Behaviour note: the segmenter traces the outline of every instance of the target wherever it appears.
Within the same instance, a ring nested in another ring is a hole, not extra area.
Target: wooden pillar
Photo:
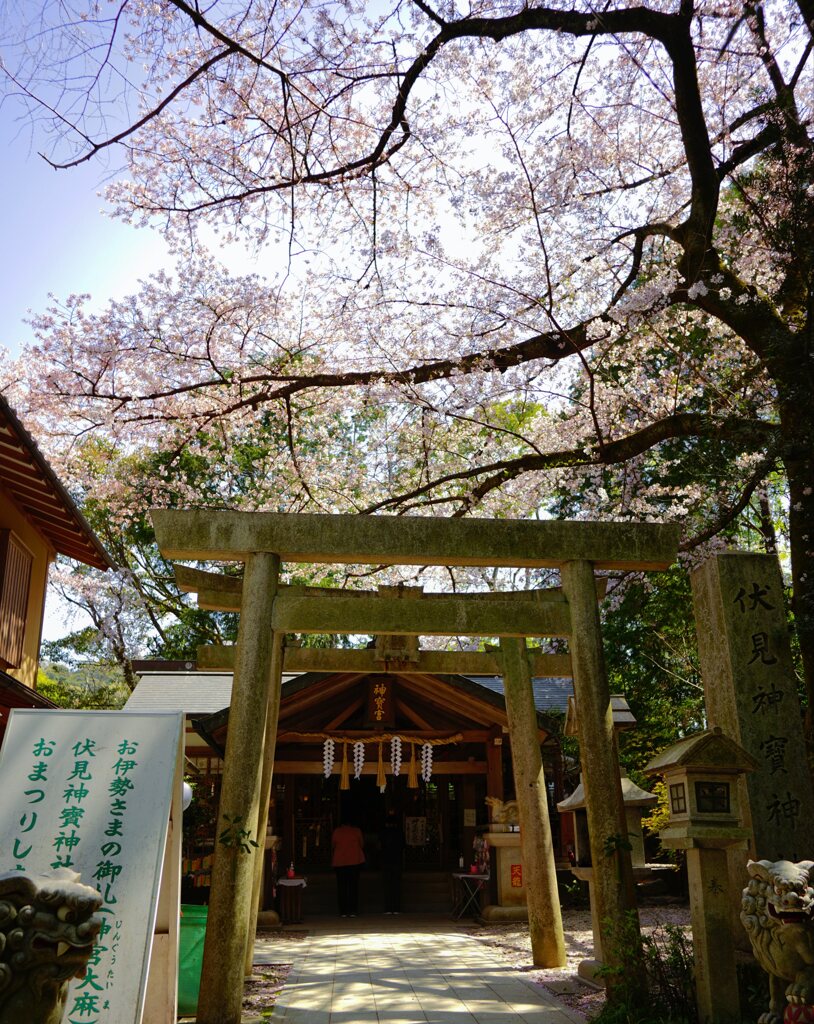
[[[474,861],[474,842],[476,835],[476,828],[474,824],[469,826],[462,824],[461,837],[462,854],[467,868]],[[464,775],[461,780],[461,803],[465,813],[467,809],[476,810],[476,789],[474,775]]]
[[[635,969],[630,963],[623,965],[614,948],[613,935],[620,936],[626,913],[634,913],[638,924],[630,850],[625,846],[627,832],[609,690],[605,669],[596,592],[592,564],[586,561],[574,561],[565,564],[561,570],[562,584],[571,610],[571,633],[569,639],[577,712],[577,725],[593,872],[592,892],[596,902],[595,919],[602,924],[602,955],[608,967]],[[611,995],[614,977],[612,973],[605,979]]]
[[[254,870],[251,909],[246,951],[245,970],[246,977],[251,976],[253,961],[253,951],[256,934],[265,859],[265,840],[268,821],[276,746],[276,740],[281,694],[284,634],[274,634],[270,675],[270,686],[267,707],[257,832],[259,846],[254,851]]]
[[[440,828],[439,868],[446,869],[451,863],[458,864],[458,855],[456,851],[453,862],[450,835],[451,828]],[[438,814],[440,822],[448,822],[450,818],[449,786],[446,778],[442,783],[437,786]]]
[[[503,735],[499,726],[490,730],[485,743],[485,758],[487,767],[486,782],[486,797],[493,797],[502,801],[504,797],[503,758]]]
[[[280,561],[277,555],[263,552],[250,555],[245,565],[239,627],[214,860],[197,1018],[198,1024],[240,1024],[245,958],[251,908],[254,868],[250,841],[258,841],[257,828],[264,737],[272,664],[272,610],[278,582]]]
[[[521,830],[521,843],[525,872],[529,925],[533,962],[536,966],[553,967],[565,966],[566,958],[545,782],[543,771],[538,728],[525,640],[517,638],[502,638],[500,643],[506,705],[510,734],[513,767]]]
[[[297,775],[287,773],[284,777],[283,823],[281,831],[282,846],[278,855],[279,871],[285,870],[289,864],[294,862],[295,858],[294,843],[294,830],[296,799],[296,791]],[[339,812],[339,806],[342,800],[338,789],[337,796],[338,801],[336,811],[338,824]]]

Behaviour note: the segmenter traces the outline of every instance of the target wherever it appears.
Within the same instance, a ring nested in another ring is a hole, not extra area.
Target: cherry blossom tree
[[[121,152],[128,171],[109,193],[121,217],[160,226],[189,259],[177,278],[148,281],[137,295],[94,316],[75,298],[37,320],[38,343],[17,373],[31,410],[52,421],[55,400],[65,440],[105,430],[123,450],[157,443],[166,452],[205,451],[215,435],[238,437],[271,416],[281,426],[282,446],[270,469],[286,484],[259,502],[275,507],[456,514],[530,514],[566,474],[615,483],[596,489],[590,513],[690,519],[697,540],[715,534],[760,496],[778,466],[785,475],[794,598],[810,708],[814,708],[814,477],[812,38],[812,0],[567,4],[384,0],[379,4],[218,0],[204,9],[181,0],[125,0],[86,7],[49,6],[7,46],[6,83],[53,131],[48,157],[59,168]],[[214,230],[221,242],[249,244],[285,269],[271,280],[229,277],[210,260],[191,257]],[[725,457],[717,488],[709,494],[703,464]],[[670,470],[687,459],[700,468],[692,485]]]

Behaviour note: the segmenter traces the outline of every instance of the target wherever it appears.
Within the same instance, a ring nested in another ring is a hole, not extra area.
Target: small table
[[[292,878],[284,877],[278,879],[277,883],[280,893],[280,916],[282,924],[292,924],[301,923],[303,918],[302,903],[302,890],[307,886],[307,880],[303,877]]]
[[[452,919],[459,920],[466,912],[471,912],[475,917],[480,909],[479,898],[481,892],[490,878],[489,874],[474,874],[470,872],[453,872],[452,876],[454,889],[453,896]]]

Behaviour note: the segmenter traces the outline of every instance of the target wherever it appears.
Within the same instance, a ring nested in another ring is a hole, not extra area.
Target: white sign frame
[[[179,712],[132,712],[13,709],[0,754],[0,870],[47,874],[61,864],[79,872],[83,882],[99,889],[105,899],[100,912],[107,927],[97,944],[97,962],[83,981],[74,982],[66,1004],[65,1024],[77,1014],[79,1024],[142,1024],[148,975],[154,945],[177,957],[177,925],[159,928],[170,940],[157,943],[155,934],[162,874],[169,877],[165,860],[171,811],[180,831],[180,794],[183,764],[183,714]],[[178,881],[165,876],[163,888],[173,903],[178,901]],[[161,964],[160,975],[170,972],[173,989],[177,973],[177,965]],[[175,1007],[171,1006],[161,1018],[174,1021]],[[165,918],[178,917],[169,904]],[[150,1022],[159,1020],[151,1009]]]

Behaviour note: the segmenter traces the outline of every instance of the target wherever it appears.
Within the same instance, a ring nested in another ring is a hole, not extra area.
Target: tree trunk
[[[782,444],[781,455],[787,477],[789,492],[789,532],[793,593],[792,606],[802,659],[807,707],[805,713],[805,734],[810,754],[814,746],[814,383],[810,378],[804,359],[790,361],[789,383],[781,391],[779,406]]]

